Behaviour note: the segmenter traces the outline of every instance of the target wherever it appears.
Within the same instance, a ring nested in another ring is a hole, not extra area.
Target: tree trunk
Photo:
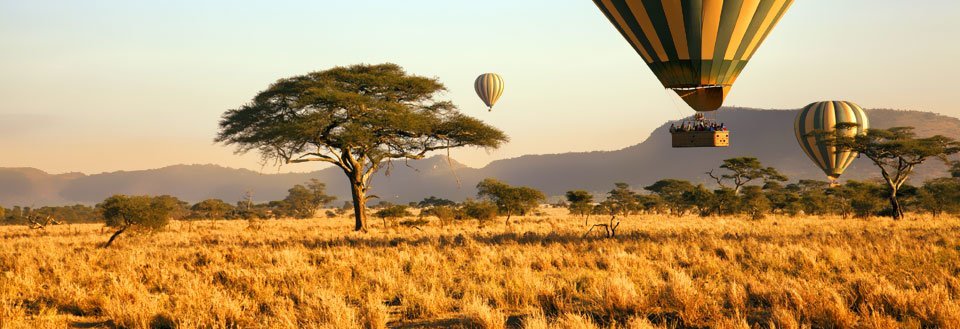
[[[109,248],[117,237],[126,230],[130,226],[123,226],[110,237],[108,241],[104,244],[103,248]]]
[[[899,202],[897,194],[898,194],[896,189],[891,189],[891,194],[890,192],[889,200],[891,204],[892,210],[892,215],[894,220],[898,220],[903,219],[903,210]]]
[[[367,232],[366,196],[366,191],[365,191],[362,183],[359,178],[350,177],[351,185],[351,190],[355,215],[355,231],[360,231]]]

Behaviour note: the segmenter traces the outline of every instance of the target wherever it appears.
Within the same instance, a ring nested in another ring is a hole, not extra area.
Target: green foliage
[[[822,215],[833,212],[836,207],[837,200],[831,197],[827,190],[830,188],[830,183],[824,181],[808,180],[801,180],[796,183],[790,184],[786,187],[787,190],[797,194],[799,197],[798,203],[801,210],[808,215]]]
[[[35,208],[15,206],[10,209],[5,209],[0,206],[0,224],[23,225],[28,223],[28,218],[50,218],[62,223],[92,223],[101,221],[102,219],[99,213],[95,208],[85,205],[78,205],[60,206],[46,206]]]
[[[739,198],[735,190],[728,188],[721,188],[713,191],[713,207],[714,205],[713,213],[720,215],[730,215],[739,211]]]
[[[263,206],[258,207],[253,201],[253,195],[252,191],[245,192],[242,200],[238,201],[234,209],[234,216],[238,218],[248,220],[256,218],[265,218],[265,210]]]
[[[478,220],[481,224],[493,219],[497,216],[498,210],[498,206],[494,203],[490,201],[481,201],[467,200],[462,205],[462,211],[467,217]]]
[[[154,201],[158,203],[163,205],[171,210],[169,214],[169,218],[173,220],[180,220],[190,216],[189,203],[185,201],[183,201],[176,197],[168,195],[162,195],[154,197]]]
[[[415,204],[419,208],[425,208],[441,206],[453,206],[457,203],[447,199],[439,198],[434,196],[430,196]]]
[[[528,187],[514,187],[492,178],[487,178],[477,184],[478,197],[492,201],[496,204],[499,215],[505,215],[509,219],[511,215],[516,214],[524,216],[529,212],[537,207],[542,202],[546,200],[545,196],[541,191]]]
[[[428,216],[432,216],[437,218],[441,225],[445,225],[453,220],[457,215],[457,209],[454,208],[454,206],[444,205],[438,205],[421,211],[420,215],[421,217]]]
[[[613,216],[626,216],[637,212],[640,208],[638,200],[638,194],[634,191],[630,189],[629,184],[620,182],[614,184],[614,189],[608,192],[606,200],[605,200],[598,205],[599,212],[609,214]]]
[[[238,152],[258,151],[264,159],[285,163],[316,161],[327,162],[341,168],[350,182],[353,200],[360,210],[355,212],[356,230],[365,230],[365,206],[370,177],[383,163],[392,159],[421,159],[431,151],[467,146],[496,148],[509,140],[503,132],[474,118],[461,114],[453,103],[435,99],[447,89],[436,79],[407,74],[400,66],[394,64],[362,65],[335,68],[280,80],[255,96],[252,102],[224,113],[216,141],[237,147]]]
[[[665,202],[671,213],[677,216],[681,216],[689,210],[690,206],[685,197],[685,193],[691,192],[695,189],[694,185],[688,181],[684,180],[670,179],[665,179],[656,182],[649,186],[645,187],[645,189],[659,196]]]
[[[917,201],[920,209],[931,214],[935,217],[945,213],[954,214],[960,214],[960,179],[951,177],[952,178],[941,178],[928,181],[919,189]]]
[[[279,219],[284,217],[288,217],[290,207],[285,201],[279,200],[274,200],[276,201],[271,201],[266,204],[262,206],[265,215],[264,218],[270,218]]]
[[[416,227],[423,226],[429,224],[429,223],[430,222],[425,219],[419,218],[414,219],[402,220],[398,223],[402,226],[407,227]]]
[[[394,205],[392,206],[386,207],[376,212],[374,215],[379,218],[391,219],[395,219],[414,215],[409,211],[407,206],[403,205]]]
[[[741,190],[740,207],[741,211],[754,219],[763,219],[771,209],[771,203],[761,187],[757,186],[746,186]]]
[[[757,158],[749,157],[739,157],[724,160],[720,168],[726,170],[726,172],[718,176],[714,174],[714,171],[707,172],[707,175],[715,180],[722,187],[726,187],[725,182],[730,181],[734,184],[733,190],[739,193],[742,187],[756,180],[760,180],[765,183],[770,182],[783,182],[787,181],[787,177],[772,167],[764,167]]]
[[[791,184],[785,187],[777,182],[772,181],[765,184],[764,183],[763,190],[770,202],[772,212],[794,216],[798,214],[802,211],[801,196],[798,187],[795,185]]]
[[[165,227],[170,222],[170,214],[175,210],[173,206],[163,198],[159,198],[147,196],[136,196],[114,195],[101,202],[96,208],[100,211],[101,215],[105,222],[106,226],[124,229],[135,226],[141,228],[155,230]]]
[[[208,199],[197,203],[190,207],[191,212],[189,217],[195,219],[226,219],[231,212],[233,212],[235,208],[231,205],[219,199]]]
[[[337,198],[325,194],[326,185],[315,179],[311,179],[306,186],[298,184],[288,190],[288,196],[283,200],[285,208],[284,215],[300,219],[312,218],[321,207],[335,200]]]
[[[858,218],[866,218],[872,216],[878,215],[883,208],[883,200],[884,188],[880,185],[875,183],[855,181],[851,180],[842,186],[832,188],[832,194],[837,197],[848,202],[854,216]]]
[[[682,199],[685,208],[693,209],[702,216],[709,216],[715,208],[714,203],[715,203],[714,194],[702,185],[699,185],[686,191],[682,191]]]
[[[572,215],[581,216],[587,216],[591,213],[593,206],[593,195],[585,190],[580,190],[566,192],[567,207]]]
[[[951,138],[938,135],[926,138],[917,138],[912,127],[896,127],[888,129],[869,129],[866,134],[851,137],[840,134],[829,134],[821,132],[827,142],[841,150],[855,151],[868,158],[879,168],[887,188],[886,194],[891,206],[891,216],[895,219],[903,218],[903,208],[900,203],[899,191],[910,175],[915,167],[930,158],[945,158],[950,155],[960,152],[960,143]],[[836,127],[838,132],[850,124],[841,124]]]

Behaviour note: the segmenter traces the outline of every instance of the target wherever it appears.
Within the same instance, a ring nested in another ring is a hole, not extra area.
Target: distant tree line
[[[744,215],[756,219],[771,215],[797,216],[802,215],[835,215],[843,218],[879,216],[895,217],[894,210],[888,201],[889,193],[888,186],[881,181],[849,181],[841,185],[832,185],[826,181],[800,180],[794,183],[784,184],[786,178],[773,168],[763,168],[755,158],[737,158],[725,160],[721,168],[736,168],[735,172],[766,172],[757,177],[753,184],[738,184],[735,188],[722,185],[713,189],[686,180],[664,179],[643,188],[645,193],[631,190],[627,183],[617,183],[602,202],[595,202],[592,194],[582,190],[566,192],[567,206],[571,214],[588,219],[592,215],[624,216],[637,214],[696,215],[705,217]],[[945,214],[960,215],[960,164],[953,164],[950,177],[932,179],[919,186],[901,184],[896,194],[900,210],[931,214],[936,217]],[[734,166],[730,164],[750,164],[746,166]],[[710,177],[719,177],[709,172]]]
[[[252,194],[248,192],[241,201],[231,204],[219,199],[208,199],[192,204],[169,195],[157,196],[133,196],[115,195],[94,206],[81,205],[59,206],[48,206],[37,208],[14,206],[8,209],[0,206],[0,224],[13,225],[27,225],[33,222],[52,218],[61,223],[95,223],[109,221],[106,207],[115,204],[124,205],[128,203],[144,202],[156,202],[164,204],[164,217],[168,220],[197,220],[291,218],[301,219],[314,217],[316,212],[337,198],[327,195],[325,184],[313,178],[304,184],[297,184],[288,190],[288,194],[284,199],[257,204],[252,201]],[[146,201],[141,198],[150,198]]]

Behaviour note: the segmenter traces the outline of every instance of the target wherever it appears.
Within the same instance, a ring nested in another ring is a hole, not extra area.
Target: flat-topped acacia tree
[[[266,162],[272,160],[276,163],[328,162],[342,169],[350,183],[356,222],[354,230],[365,231],[367,227],[366,201],[371,176],[386,162],[392,159],[422,159],[431,151],[468,146],[496,149],[509,139],[501,130],[459,112],[453,102],[436,99],[447,88],[436,79],[407,74],[399,65],[389,64],[357,65],[335,68],[280,80],[255,96],[251,103],[223,113],[216,142],[237,146],[238,154],[257,150]]]

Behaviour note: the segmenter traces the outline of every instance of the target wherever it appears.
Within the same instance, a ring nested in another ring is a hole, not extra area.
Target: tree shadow
[[[325,238],[253,240],[237,241],[236,246],[248,248],[270,247],[274,248],[293,247],[303,247],[309,249],[322,249],[346,247],[353,248],[389,248],[403,246],[418,246],[435,245],[440,247],[463,246],[472,244],[489,245],[506,245],[510,244],[543,246],[587,244],[598,242],[646,242],[655,243],[695,238],[712,237],[722,240],[751,240],[762,242],[784,241],[788,236],[752,233],[731,233],[715,234],[708,232],[669,232],[625,231],[614,237],[595,235],[584,236],[582,232],[552,232],[546,233],[530,232],[518,233],[512,232],[489,234],[478,233],[474,234],[442,234],[434,236],[406,237],[352,236]],[[793,237],[809,241],[810,235]],[[183,247],[195,247],[195,245],[183,243]],[[225,241],[217,241],[213,244],[223,244]]]

